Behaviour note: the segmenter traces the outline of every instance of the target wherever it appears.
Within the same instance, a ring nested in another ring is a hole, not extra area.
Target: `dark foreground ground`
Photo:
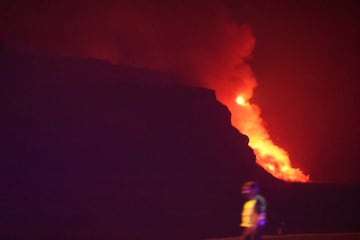
[[[278,235],[266,235],[262,238],[265,240],[359,240],[360,238],[360,233],[318,233],[316,234],[298,234]],[[210,239],[213,240],[237,240],[240,238],[238,237],[230,237],[228,238],[222,238]]]

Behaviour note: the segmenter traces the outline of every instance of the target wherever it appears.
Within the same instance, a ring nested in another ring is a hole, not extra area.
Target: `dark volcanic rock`
[[[238,194],[240,183],[254,176],[257,168],[252,150],[248,146],[248,138],[231,126],[229,110],[217,101],[212,90],[169,84],[179,82],[179,78],[174,75],[112,65],[106,62],[91,60],[55,59],[43,57],[7,55],[6,66],[2,71],[3,88],[2,92],[3,114],[1,125],[2,141],[4,166],[2,176],[7,184],[4,188],[3,205],[7,212],[2,234],[14,235],[21,239],[158,239],[196,239],[233,230],[238,225],[240,208]],[[257,170],[264,179],[272,178],[262,171]],[[224,218],[233,220],[233,225],[224,224]]]
[[[248,146],[248,138],[231,126],[229,110],[217,101],[212,90],[178,85],[182,79],[171,74],[121,66],[114,66],[104,61],[12,55],[3,52],[0,58],[1,98],[1,190],[0,239],[7,239],[168,239],[203,239],[208,237],[237,235],[242,201],[239,190],[242,183],[250,178],[259,181],[269,206],[267,233],[275,234],[281,225],[284,233],[314,232],[359,231],[355,219],[359,212],[359,186],[284,183],[273,178],[256,165],[253,152]]]

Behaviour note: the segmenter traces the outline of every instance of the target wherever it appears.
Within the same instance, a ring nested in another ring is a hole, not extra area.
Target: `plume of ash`
[[[97,1],[63,1],[53,2],[37,0],[30,3],[17,1],[7,4],[6,8],[5,24],[2,38],[5,46],[16,51],[40,54],[98,58],[107,60],[117,64],[129,65],[157,70],[162,70],[175,72],[184,76],[187,84],[215,89],[219,99],[234,98],[240,91],[248,100],[251,96],[256,83],[249,66],[245,63],[245,59],[250,56],[255,42],[249,27],[232,22],[230,13],[221,5],[214,1],[176,1],[178,3],[162,1],[117,1],[111,0]]]

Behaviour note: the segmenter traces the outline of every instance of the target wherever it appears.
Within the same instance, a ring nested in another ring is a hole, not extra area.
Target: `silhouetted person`
[[[262,235],[263,230],[266,223],[266,200],[259,193],[259,188],[258,183],[251,181],[244,183],[242,189],[242,193],[247,200],[243,206],[241,217],[241,222],[240,226],[242,227],[242,233],[239,240],[260,240]]]

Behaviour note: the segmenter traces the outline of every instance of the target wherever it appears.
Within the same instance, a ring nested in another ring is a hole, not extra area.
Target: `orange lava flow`
[[[260,109],[254,104],[250,104],[245,98],[238,96],[235,100],[235,104],[229,104],[228,106],[232,114],[232,125],[249,137],[249,144],[254,150],[256,157],[257,164],[264,168],[264,169],[277,178],[289,182],[309,182],[309,176],[304,174],[299,168],[292,168],[288,153],[284,150],[272,142],[268,132],[265,128],[262,120],[260,116]]]

